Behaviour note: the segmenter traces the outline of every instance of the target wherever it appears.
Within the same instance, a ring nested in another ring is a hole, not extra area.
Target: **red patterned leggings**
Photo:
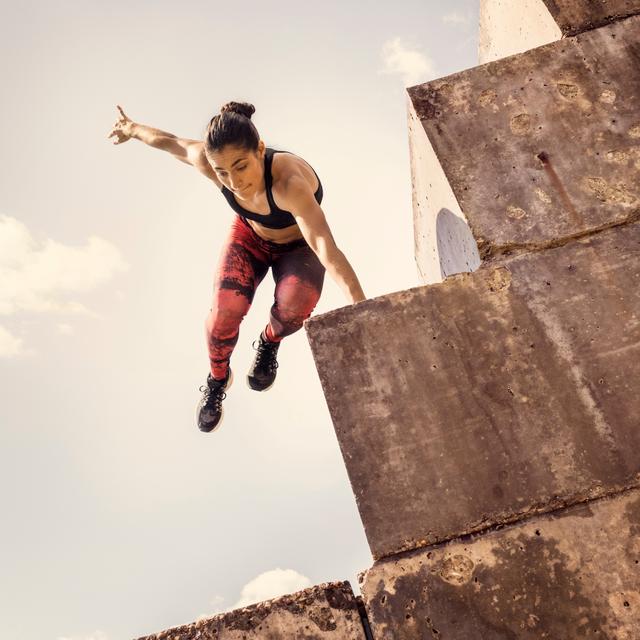
[[[240,216],[236,216],[221,254],[215,278],[212,306],[205,322],[205,329],[212,377],[221,379],[226,376],[230,358],[239,336],[239,326],[250,307],[257,287],[271,266],[276,286],[269,322],[265,330],[265,337],[271,341],[279,341],[300,329],[303,323],[311,314],[319,299],[323,284],[325,269],[304,239],[282,244],[266,241],[259,237]]]

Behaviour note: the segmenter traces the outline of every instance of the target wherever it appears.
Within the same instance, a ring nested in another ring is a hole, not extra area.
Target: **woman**
[[[117,145],[133,138],[170,153],[178,159],[193,166],[216,184],[236,214],[220,257],[215,279],[212,306],[204,324],[211,368],[197,410],[197,423],[200,431],[211,432],[220,426],[223,413],[222,404],[232,380],[230,357],[238,339],[240,324],[250,307],[256,288],[271,267],[276,284],[269,322],[254,345],[256,356],[247,378],[250,387],[258,392],[271,388],[276,376],[278,347],[283,338],[300,329],[315,307],[320,296],[326,269],[343,291],[351,304],[366,299],[357,277],[346,258],[336,245],[321,208],[322,186],[316,173],[303,159],[287,152],[266,148],[250,118],[256,109],[248,103],[228,102],[210,121],[203,141],[178,138],[171,134],[131,121],[118,105],[120,116],[108,137]]]

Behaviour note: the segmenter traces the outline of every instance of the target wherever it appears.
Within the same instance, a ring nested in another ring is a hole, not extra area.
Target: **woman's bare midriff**
[[[297,224],[281,229],[275,229],[266,227],[252,220],[246,219],[247,223],[251,226],[258,236],[265,240],[277,243],[285,244],[302,238],[303,236]]]

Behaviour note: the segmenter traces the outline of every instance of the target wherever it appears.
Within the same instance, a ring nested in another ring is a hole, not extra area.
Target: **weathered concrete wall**
[[[637,484],[640,471],[640,395],[637,390],[640,373],[640,223],[631,223],[553,249],[515,256],[496,269],[490,267],[448,279],[444,283],[388,295],[312,318],[305,326],[374,559],[481,529],[488,526]]]
[[[416,259],[425,281],[433,283],[438,252],[436,221],[444,207],[468,223],[484,260],[519,247],[532,249],[547,246],[638,217],[640,210],[640,62],[640,15],[566,40],[409,89],[416,242]],[[448,248],[451,254],[469,255],[468,242],[458,250]],[[447,204],[441,184],[448,183],[453,197]],[[424,166],[429,169],[429,179],[419,176]]]
[[[286,637],[304,640],[366,640],[363,626],[356,599],[348,582],[324,584],[287,596],[264,602],[147,636],[138,640],[281,640]]]
[[[477,537],[396,557],[376,564],[365,574],[362,590],[375,640],[423,640],[427,638],[442,638],[448,640],[576,640],[584,638],[598,638],[602,640],[637,640],[640,636],[640,494],[637,490],[614,498],[577,506],[561,513],[534,518],[524,523]]]
[[[564,35],[575,35],[589,29],[602,26],[628,16],[640,13],[640,0],[543,0],[562,31]],[[520,3],[513,3],[515,9]]]
[[[480,0],[479,27],[479,60],[480,64],[523,52],[561,39],[563,34],[557,23],[542,0]]]

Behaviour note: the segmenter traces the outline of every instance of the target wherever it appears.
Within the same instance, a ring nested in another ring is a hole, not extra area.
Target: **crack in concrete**
[[[563,39],[570,37],[578,36],[586,32],[607,26],[619,21],[628,19],[633,17],[639,13],[637,9],[625,12],[608,16],[597,22],[587,22],[577,27],[573,27],[561,26],[561,30],[563,35]]]
[[[613,221],[584,231],[543,242],[519,243],[509,243],[501,245],[492,245],[482,238],[478,243],[478,247],[482,261],[481,268],[491,264],[494,260],[506,255],[510,257],[520,255],[524,253],[534,253],[564,246],[574,241],[581,240],[587,237],[596,235],[610,229],[629,225],[640,221],[640,208],[636,208],[622,220]]]
[[[463,531],[457,534],[428,542],[424,540],[411,542],[407,541],[401,548],[392,552],[373,556],[375,562],[405,557],[413,553],[427,549],[441,547],[453,541],[462,542],[474,539],[478,535],[485,535],[512,525],[519,524],[536,516],[542,516],[549,515],[587,503],[596,502],[624,495],[640,488],[640,473],[634,481],[617,487],[613,489],[606,490],[602,487],[593,487],[589,490],[570,495],[563,498],[558,497],[554,500],[530,504],[526,509],[517,514],[507,514],[487,516],[483,519],[466,527]],[[487,525],[486,521],[490,521],[494,524]]]

